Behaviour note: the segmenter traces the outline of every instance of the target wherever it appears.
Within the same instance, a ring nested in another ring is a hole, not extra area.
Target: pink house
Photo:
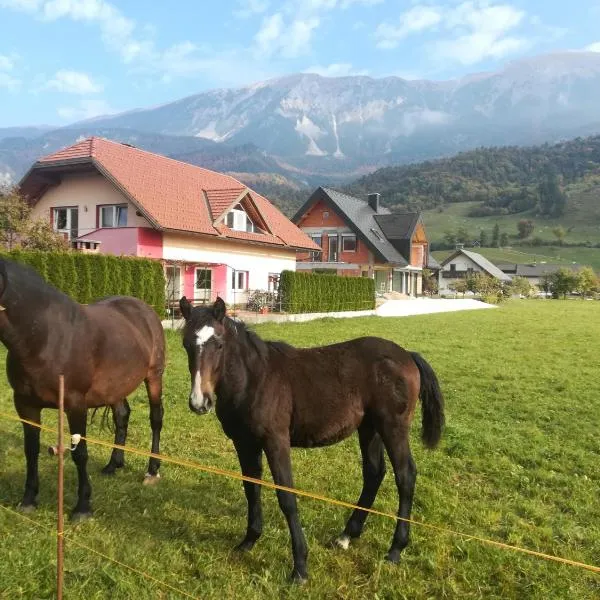
[[[274,290],[281,270],[295,270],[296,252],[317,249],[313,241],[266,199],[232,177],[138,149],[129,145],[92,137],[38,160],[20,182],[21,191],[33,207],[34,216],[50,219],[55,229],[64,234],[78,249],[120,255],[147,257],[163,261],[168,284],[167,295],[175,300],[184,295],[197,301],[209,301],[220,295],[226,302],[240,304],[245,301],[249,290]]]

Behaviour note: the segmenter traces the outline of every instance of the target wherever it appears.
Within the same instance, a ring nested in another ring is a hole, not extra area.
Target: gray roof
[[[418,222],[420,217],[419,213],[404,213],[382,214],[380,210],[374,217],[377,222],[388,239],[406,240],[410,240]]]
[[[381,257],[385,261],[401,267],[407,266],[408,262],[394,247],[389,241],[374,217],[378,215],[391,215],[390,211],[386,208],[380,206],[378,214],[373,210],[366,201],[328,188],[320,188],[328,197],[349,223],[353,224],[373,252]],[[292,220],[296,223],[296,218],[301,216],[304,206]]]
[[[540,277],[547,274],[551,274],[557,271],[561,268],[566,268],[575,271],[580,271],[580,265],[573,265],[542,263],[516,264],[495,263],[497,267],[504,272],[523,277]]]
[[[428,254],[427,268],[432,269],[440,269],[441,267],[440,263],[435,259],[431,253]]]
[[[449,257],[442,262],[442,267],[462,253],[490,275],[502,281],[508,282],[512,280],[510,276],[503,272],[495,265],[486,258],[480,254],[463,249],[459,249]]]

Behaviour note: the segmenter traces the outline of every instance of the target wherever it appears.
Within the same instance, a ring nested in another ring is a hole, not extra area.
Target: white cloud
[[[453,6],[431,5],[417,5],[402,14],[398,24],[381,23],[376,31],[377,47],[390,49],[398,46],[401,40],[412,34],[443,30],[451,36],[431,44],[435,60],[449,60],[470,66],[487,58],[500,58],[523,49],[530,45],[531,40],[512,33],[523,24],[526,16],[525,12],[512,5],[495,3],[491,0],[469,0]]]
[[[95,81],[86,73],[68,70],[59,70],[51,80],[47,82],[45,88],[56,90],[62,92],[84,95],[98,93],[103,90],[103,86]]]
[[[15,55],[0,55],[0,89],[5,89],[9,91],[15,91],[20,87],[21,81],[10,73],[14,69],[16,57]]]
[[[315,65],[310,67],[303,72],[308,73],[312,73],[326,77],[338,77],[356,75],[367,75],[369,71],[363,70],[355,70],[350,63],[333,63],[327,66]]]
[[[270,4],[269,0],[238,0],[238,8],[232,13],[238,18],[245,19],[266,12]]]
[[[588,51],[592,52],[596,52],[600,53],[600,41],[593,43],[585,47],[585,50]]]
[[[434,46],[442,58],[456,61],[466,65],[471,65],[488,58],[500,58],[528,47],[530,43],[526,38],[508,34],[524,22],[525,12],[507,4],[498,4],[494,5],[484,1],[473,2],[469,1],[461,4],[447,16],[444,24],[458,34],[457,37],[441,41]]]
[[[0,55],[0,71],[9,71],[13,69],[14,67],[14,57],[5,55]]]
[[[57,112],[60,118],[70,122],[89,119],[100,116],[117,113],[119,111],[111,107],[105,100],[99,99],[84,99],[76,106],[67,106],[58,108]]]
[[[282,13],[276,13],[264,18],[260,29],[254,39],[256,53],[260,56],[267,57],[278,55],[288,58],[296,57],[308,52],[313,32],[318,26],[320,21],[316,16],[305,19],[295,19],[286,24]]]
[[[430,29],[438,25],[442,19],[443,11],[442,7],[426,6],[417,5],[412,8],[401,15],[399,23],[396,26],[388,23],[381,23],[377,28],[375,34],[378,41],[377,44],[378,48],[392,49],[398,46],[401,40],[410,35]]]

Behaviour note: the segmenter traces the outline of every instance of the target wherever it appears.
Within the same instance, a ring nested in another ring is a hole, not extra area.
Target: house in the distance
[[[429,254],[429,245],[421,218],[419,213],[394,214],[380,205],[379,194],[370,194],[367,201],[319,186],[291,220],[320,247],[321,252],[299,253],[297,269],[318,272],[334,272],[339,275],[371,277],[375,279],[377,291],[381,293],[394,291],[413,296],[422,293],[422,272],[425,267],[435,269],[440,267]]]
[[[510,275],[504,272],[491,262],[480,254],[460,248],[459,248],[441,263],[441,268],[439,272],[439,294],[452,293],[451,288],[452,284],[475,273],[481,273],[495,278],[508,284],[512,279]]]
[[[251,190],[232,177],[138,149],[129,145],[92,137],[38,160],[20,182],[20,190],[32,206],[34,216],[49,218],[56,230],[63,233],[76,248],[118,255],[146,257],[163,261],[165,265],[169,298],[176,300],[184,294],[195,301],[211,301],[219,294],[227,303],[243,304],[250,289],[273,289],[282,270],[295,270],[297,250],[310,251],[318,248],[313,242],[265,198]]]
[[[513,277],[522,277],[528,280],[529,283],[538,287],[542,287],[545,278],[553,274],[561,268],[565,268],[575,272],[579,271],[581,267],[578,265],[552,264],[542,262],[533,264],[512,264],[498,263],[497,266],[504,273]]]

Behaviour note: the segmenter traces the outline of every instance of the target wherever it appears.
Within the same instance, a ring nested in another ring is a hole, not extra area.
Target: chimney
[[[379,204],[380,194],[378,193],[371,193],[369,194],[368,195],[368,203],[371,208],[377,213],[379,209]]]

